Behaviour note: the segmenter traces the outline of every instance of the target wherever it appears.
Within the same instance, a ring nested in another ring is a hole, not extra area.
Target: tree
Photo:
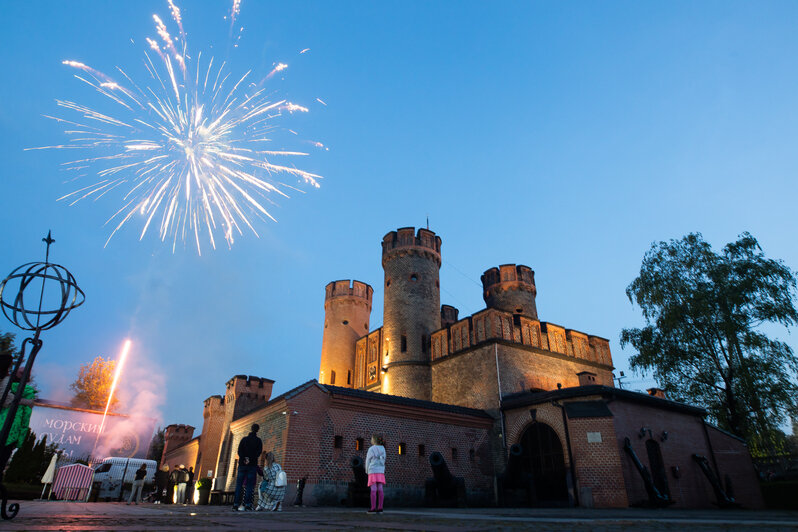
[[[154,460],[159,463],[162,457],[165,439],[164,440],[165,429],[159,427],[156,431],[152,439],[148,449],[147,458],[148,459]]]
[[[75,393],[71,404],[79,407],[104,411],[109,395],[117,362],[111,359],[107,360],[98,355],[92,362],[81,365],[77,380],[69,386]],[[118,402],[115,396],[111,402],[109,410],[113,410]]]
[[[751,440],[757,434],[771,434],[786,414],[798,413],[798,387],[795,383],[798,361],[789,345],[768,337],[762,330],[762,324],[792,326],[798,319],[795,303],[796,279],[794,273],[780,261],[766,258],[756,239],[746,232],[716,254],[697,232],[669,242],[654,243],[644,257],[639,276],[627,288],[626,293],[632,303],[640,306],[647,325],[642,328],[623,329],[620,344],[633,346],[639,352],[630,359],[630,365],[636,372],[653,371],[655,379],[674,399],[695,402],[704,406],[712,419],[723,428]]]

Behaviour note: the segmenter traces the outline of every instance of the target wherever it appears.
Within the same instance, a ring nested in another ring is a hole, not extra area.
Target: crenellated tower
[[[214,477],[218,451],[222,439],[225,419],[225,403],[224,398],[220,395],[214,395],[205,399],[203,406],[203,425],[197,460],[197,465],[195,473],[200,476]]]
[[[511,264],[506,264],[488,269],[481,277],[483,288],[483,297],[486,303],[487,307],[529,317],[538,320],[535,298],[536,292],[534,273],[528,266]]]
[[[441,264],[441,239],[433,231],[409,227],[386,233],[382,243],[382,264],[385,272],[383,327],[383,393],[429,400],[431,396],[430,353],[430,334],[441,327],[439,271]]]
[[[169,450],[175,449],[192,439],[195,427],[183,424],[171,424],[164,428],[164,445],[161,458],[161,465],[172,465],[163,463],[164,458]]]
[[[354,387],[355,348],[357,339],[368,334],[373,291],[371,285],[358,281],[340,280],[329,283],[325,289],[325,316],[319,377],[319,383],[347,387]]]

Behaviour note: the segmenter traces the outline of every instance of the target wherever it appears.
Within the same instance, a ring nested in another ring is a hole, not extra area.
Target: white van
[[[93,482],[100,484],[99,498],[112,497],[118,497],[123,483],[131,483],[134,481],[136,472],[142,464],[146,464],[147,470],[147,474],[145,477],[145,484],[153,484],[155,475],[157,468],[157,463],[153,460],[149,460],[137,458],[108,457],[95,467]]]

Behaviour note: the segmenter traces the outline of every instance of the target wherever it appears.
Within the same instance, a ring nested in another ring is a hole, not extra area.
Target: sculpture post
[[[0,285],[0,306],[6,318],[18,327],[34,334],[23,341],[20,354],[9,376],[7,384],[0,397],[0,408],[5,408],[8,397],[13,393],[13,398],[7,407],[5,420],[0,431],[0,496],[2,500],[0,515],[5,520],[13,519],[19,511],[19,504],[15,503],[7,506],[7,492],[2,482],[4,470],[11,451],[6,444],[27,385],[35,359],[42,346],[42,342],[39,338],[41,331],[53,328],[65,319],[71,310],[83,304],[85,297],[83,291],[79,288],[73,275],[65,267],[49,262],[50,246],[55,242],[49,231],[47,237],[42,239],[47,245],[45,262],[36,262],[24,264],[13,271]],[[58,285],[57,289],[47,293],[56,294],[50,298],[59,303],[51,308],[43,308],[45,301],[45,290],[48,284],[52,287]],[[26,303],[26,291],[35,293],[38,288],[38,300],[29,298]],[[18,377],[19,370],[24,360],[25,364],[22,374]],[[16,293],[12,298],[7,296],[15,289]],[[29,343],[30,350],[26,360],[25,355]]]

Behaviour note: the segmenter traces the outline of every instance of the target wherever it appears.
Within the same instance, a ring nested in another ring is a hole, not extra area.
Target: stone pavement
[[[128,506],[123,503],[82,503],[22,501],[20,513],[14,520],[0,523],[0,530],[226,530],[407,530],[441,532],[492,531],[496,530],[589,531],[626,530],[635,531],[658,530],[699,532],[725,530],[798,530],[798,512],[773,511],[665,510],[628,509],[620,510],[558,509],[506,509],[502,508],[464,509],[399,508],[386,510],[382,515],[368,515],[365,511],[345,508],[288,508],[281,513],[233,512],[229,507],[211,506],[153,505]]]

